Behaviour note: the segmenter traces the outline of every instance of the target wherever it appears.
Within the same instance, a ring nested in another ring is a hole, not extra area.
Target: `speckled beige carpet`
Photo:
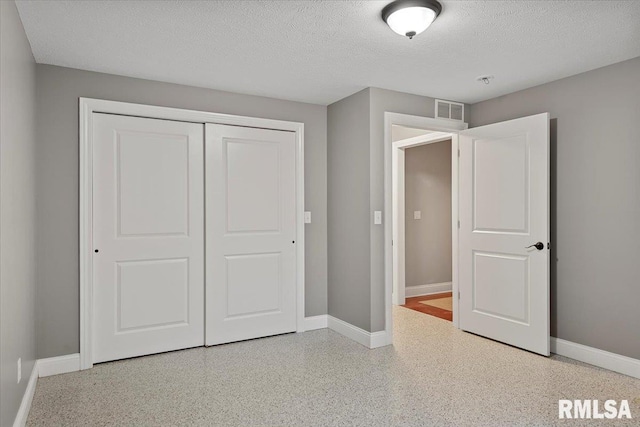
[[[450,311],[452,311],[452,297],[443,297],[445,298],[431,299],[433,300],[418,301],[422,304],[442,309]]]
[[[311,426],[395,426],[418,427],[426,426],[463,427],[474,426],[501,427],[524,426],[637,426],[640,416],[640,380],[590,366],[557,356],[546,358],[457,330],[450,322],[401,307],[394,307],[394,345],[371,350],[333,331],[326,329],[205,348],[198,348],[96,365],[89,370],[39,379],[28,421],[29,426]],[[558,420],[558,399],[628,399],[634,419],[629,420]]]

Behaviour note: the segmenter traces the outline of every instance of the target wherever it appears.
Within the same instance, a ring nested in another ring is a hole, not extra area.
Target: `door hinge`
[[[458,300],[460,300],[460,291],[458,291]]]
[[[458,157],[460,157],[461,153],[459,148],[458,151]]]
[[[460,230],[460,220],[458,220],[458,227]]]

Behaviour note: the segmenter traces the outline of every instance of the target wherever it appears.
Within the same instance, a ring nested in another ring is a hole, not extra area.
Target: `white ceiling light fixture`
[[[410,39],[426,30],[441,12],[442,8],[441,4],[435,0],[397,0],[384,7],[382,11],[382,18],[389,26],[393,31]]]

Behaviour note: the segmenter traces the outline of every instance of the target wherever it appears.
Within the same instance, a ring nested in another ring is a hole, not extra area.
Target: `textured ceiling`
[[[17,5],[37,62],[142,78],[322,104],[328,104],[370,86],[472,103],[621,61],[640,56],[640,1],[443,1],[443,12],[427,31],[411,40],[393,33],[379,17],[385,1],[78,1],[18,1]],[[484,73],[496,76],[490,85],[479,83],[475,79]]]

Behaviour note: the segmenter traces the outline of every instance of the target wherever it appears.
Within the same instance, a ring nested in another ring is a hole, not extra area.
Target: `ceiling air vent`
[[[435,102],[435,118],[441,118],[459,121],[464,122],[464,104],[436,99]]]

